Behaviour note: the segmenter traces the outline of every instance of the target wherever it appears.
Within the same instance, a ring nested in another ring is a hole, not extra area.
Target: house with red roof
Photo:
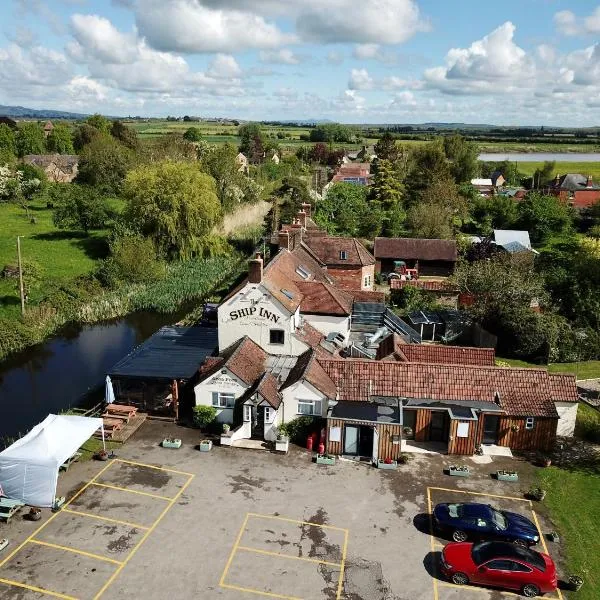
[[[570,173],[562,176],[557,174],[556,177],[548,187],[546,192],[559,198],[565,203],[579,210],[587,208],[600,201],[600,186],[594,183],[591,175],[586,176],[576,173]]]

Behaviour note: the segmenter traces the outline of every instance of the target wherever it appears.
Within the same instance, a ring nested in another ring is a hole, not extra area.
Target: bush
[[[593,443],[600,443],[600,413],[584,403],[579,403],[575,432],[575,436]]]
[[[293,443],[300,445],[304,445],[309,434],[316,430],[320,430],[321,423],[321,419],[309,416],[301,416],[303,417],[298,417],[286,423],[279,425],[278,429],[281,434],[288,436]]]
[[[194,425],[201,428],[205,428],[214,422],[216,418],[217,414],[216,409],[211,406],[203,406],[201,405],[193,407],[193,419]]]

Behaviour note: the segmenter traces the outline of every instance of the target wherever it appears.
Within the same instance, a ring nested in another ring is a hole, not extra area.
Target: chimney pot
[[[302,206],[302,211],[304,211],[309,219],[311,216],[311,211],[312,207],[310,203],[302,203],[301,208]]]
[[[306,227],[306,223],[307,213],[302,210],[298,212],[298,221],[301,227],[307,228]]]
[[[586,185],[587,188],[589,188],[593,187],[593,180],[592,175],[588,175]]]
[[[278,242],[279,248],[284,248],[288,250],[289,250],[290,242],[290,236],[288,231],[280,231],[278,237]]]
[[[256,258],[249,260],[248,282],[257,284],[262,282],[263,268],[263,261],[258,252]]]

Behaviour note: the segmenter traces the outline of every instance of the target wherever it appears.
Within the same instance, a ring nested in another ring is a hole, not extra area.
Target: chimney
[[[306,214],[306,216],[310,218],[311,216],[311,209],[312,207],[310,203],[302,203],[301,208]]]
[[[555,182],[555,186],[559,186],[560,184],[560,175],[558,172],[556,175]]]
[[[299,224],[302,226],[300,227],[306,228],[306,221],[307,215],[305,211],[301,210],[302,211],[299,211],[297,216]]]
[[[262,282],[263,268],[263,259],[258,252],[255,257],[249,261],[248,282],[251,283],[257,284]]]
[[[279,248],[284,248],[288,250],[290,249],[290,239],[289,232],[287,231],[280,231],[278,235],[278,242]]]
[[[586,188],[592,188],[593,186],[593,182],[592,175],[588,175],[586,184]]]

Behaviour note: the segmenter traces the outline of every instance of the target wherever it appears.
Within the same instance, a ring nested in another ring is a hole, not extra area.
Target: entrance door
[[[376,428],[374,428],[373,431],[372,455],[372,460],[373,464],[377,464],[378,456],[379,434]]]
[[[367,426],[359,426],[359,456],[372,458],[373,448],[374,431],[373,427]]]
[[[262,439],[264,436],[264,426],[265,410],[265,406],[260,406],[260,405],[255,408],[255,419],[253,423],[252,436],[258,438]]]
[[[344,429],[344,454],[353,455],[358,455],[358,444],[359,428],[356,426],[349,426],[347,425]]]
[[[430,440],[442,442],[447,440],[446,421],[447,423],[447,412],[442,412],[432,411],[431,415],[430,430]]]
[[[484,417],[483,431],[483,435],[482,444],[497,444],[498,438],[499,416],[486,414]]]

